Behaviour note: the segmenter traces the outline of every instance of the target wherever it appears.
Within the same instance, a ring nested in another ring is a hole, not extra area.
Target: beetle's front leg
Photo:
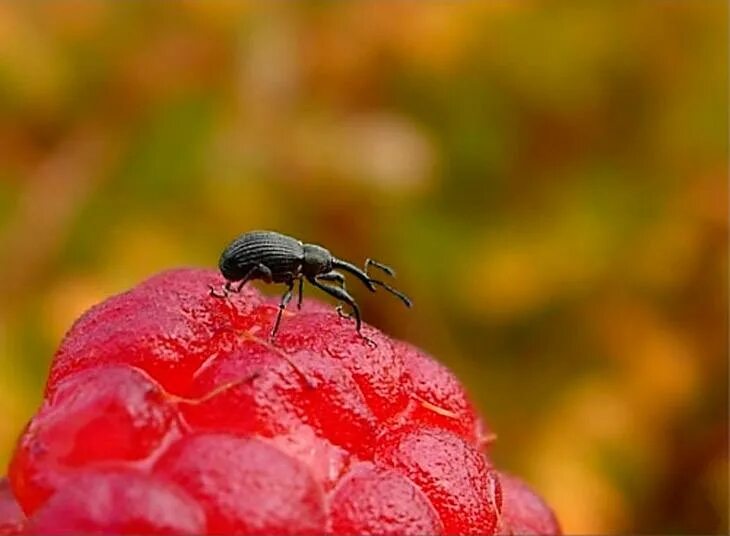
[[[346,281],[344,275],[336,271],[333,271],[317,276],[318,281],[333,281],[339,283],[341,288],[347,292]],[[341,318],[348,319],[352,318],[353,313],[345,313],[342,305],[341,304],[336,307],[336,311]]]
[[[345,276],[341,273],[333,270],[329,272],[316,276],[316,279],[320,281],[333,281],[338,283],[343,290],[347,291]]]
[[[355,322],[356,331],[361,338],[365,340],[368,345],[373,346],[377,346],[377,344],[371,339],[362,334],[361,329],[361,315],[359,307],[352,296],[344,289],[339,287],[325,285],[321,283],[322,275],[314,278],[309,279],[310,283],[339,300],[344,302],[351,307]],[[333,279],[337,280],[336,275]]]

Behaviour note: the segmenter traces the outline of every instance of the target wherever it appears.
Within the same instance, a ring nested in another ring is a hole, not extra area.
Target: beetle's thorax
[[[332,255],[328,250],[320,246],[312,244],[303,244],[304,254],[302,268],[302,272],[306,277],[311,277],[332,271]]]

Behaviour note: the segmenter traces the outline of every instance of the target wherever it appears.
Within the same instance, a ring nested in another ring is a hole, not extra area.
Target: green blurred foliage
[[[371,255],[398,267],[400,285],[415,299],[416,308],[406,313],[394,302],[360,293],[367,321],[433,352],[462,377],[499,437],[493,452],[498,464],[525,475],[555,506],[567,532],[711,533],[727,531],[728,414],[727,295],[728,36],[726,3],[719,0],[634,1],[630,2],[303,3],[245,4],[237,2],[9,2],[0,4],[0,350],[0,462],[8,460],[16,436],[39,403],[48,363],[63,333],[84,309],[160,270],[179,265],[214,266],[221,248],[238,233],[253,228],[274,228],[330,247],[341,256],[355,260]]]

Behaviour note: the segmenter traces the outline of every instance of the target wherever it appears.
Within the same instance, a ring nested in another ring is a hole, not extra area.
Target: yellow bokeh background
[[[80,1],[0,3],[0,463],[6,465],[19,432],[38,406],[49,361],[72,320],[91,305],[165,268],[186,265],[215,266],[221,248],[240,231],[270,227],[322,245],[359,264],[368,255],[398,267],[400,285],[417,304],[406,313],[395,301],[357,291],[367,321],[434,354],[461,377],[499,438],[493,448],[495,463],[528,479],[552,503],[567,533],[723,533],[727,530],[728,470],[727,182],[728,150],[728,7],[720,0],[541,2],[367,2],[245,3],[234,1],[112,2]]]

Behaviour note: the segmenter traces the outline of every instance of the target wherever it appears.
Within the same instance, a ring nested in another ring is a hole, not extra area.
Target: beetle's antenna
[[[381,280],[370,279],[371,282],[378,285],[382,287],[387,291],[391,293],[401,300],[408,308],[412,307],[412,301],[403,293],[392,287],[384,282],[380,281]]]
[[[394,277],[396,276],[395,271],[390,267],[386,265],[372,259],[368,258],[365,262],[364,266],[365,266],[364,270],[367,275],[369,266],[374,266],[384,272],[388,275]]]
[[[401,292],[395,289],[382,281],[370,278],[366,273],[359,268],[346,261],[335,258],[333,260],[333,266],[346,271],[356,276],[373,292],[375,292],[375,284],[380,286],[397,297],[408,307],[412,306],[411,300]]]

